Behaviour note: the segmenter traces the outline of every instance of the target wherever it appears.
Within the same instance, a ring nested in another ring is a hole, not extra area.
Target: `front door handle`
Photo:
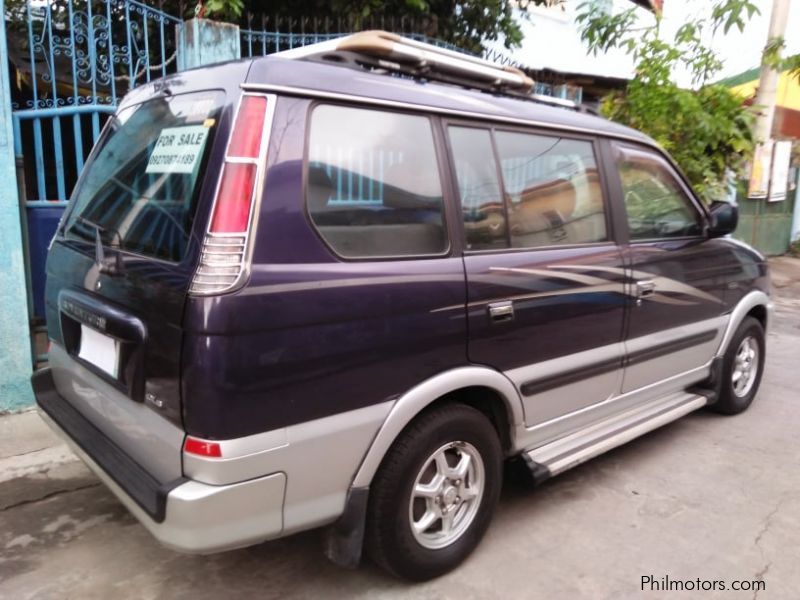
[[[514,317],[514,312],[513,303],[510,301],[505,301],[488,304],[488,309],[490,320],[494,323],[496,323],[512,321]]]

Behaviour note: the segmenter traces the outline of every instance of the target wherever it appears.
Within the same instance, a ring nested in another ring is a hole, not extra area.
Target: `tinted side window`
[[[507,248],[506,219],[502,194],[489,130],[451,126],[449,132],[461,203],[467,248],[473,250]]]
[[[680,237],[702,234],[702,218],[688,196],[684,193],[676,178],[663,160],[656,156],[644,151],[620,149],[619,169],[630,232],[631,239],[644,239]]]
[[[498,131],[495,135],[506,193],[509,200],[508,214],[512,247],[528,247],[599,242],[607,239],[603,195],[592,143],[588,141],[526,133]]]
[[[311,117],[308,159],[307,203],[310,217],[321,235],[336,252],[345,257],[370,257],[439,254],[448,248],[443,211],[443,198],[431,125],[429,118],[383,111],[328,105],[315,107]]]

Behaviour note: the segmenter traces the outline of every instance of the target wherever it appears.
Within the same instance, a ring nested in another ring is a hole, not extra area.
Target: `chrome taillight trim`
[[[200,259],[189,290],[191,294],[200,295],[207,295],[221,293],[227,291],[239,281],[243,274],[245,261],[246,235],[232,236],[227,235],[223,238],[219,234],[206,233]],[[231,261],[227,259],[233,257],[237,260]],[[224,238],[226,242],[220,242]]]
[[[277,95],[245,91],[240,98],[232,122],[231,132],[226,143],[226,152],[223,164],[248,162],[256,165],[256,174],[247,231],[242,233],[212,233],[210,229],[217,202],[224,168],[220,169],[215,188],[214,199],[209,216],[200,256],[189,290],[190,295],[206,296],[232,292],[242,287],[249,276],[252,258],[254,234],[257,226],[266,175],[266,162],[271,130],[277,99]],[[244,100],[248,96],[265,97],[267,106],[260,143],[259,154],[256,159],[238,157],[229,154],[233,130]],[[235,266],[237,271],[231,272]]]

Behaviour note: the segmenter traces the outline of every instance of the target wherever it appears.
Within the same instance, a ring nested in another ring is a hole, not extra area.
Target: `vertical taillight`
[[[267,141],[264,135],[270,97],[262,95],[244,94],[240,103],[228,145],[207,234],[204,241],[200,262],[189,291],[196,294],[214,294],[229,290],[240,278],[244,265],[251,218],[260,170],[264,168],[263,155]]]

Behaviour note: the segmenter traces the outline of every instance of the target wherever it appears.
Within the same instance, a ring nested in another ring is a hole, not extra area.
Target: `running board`
[[[594,424],[575,433],[538,447],[524,452],[522,456],[536,483],[558,474],[679,418],[708,404],[708,398],[697,394],[682,392],[646,404]]]

